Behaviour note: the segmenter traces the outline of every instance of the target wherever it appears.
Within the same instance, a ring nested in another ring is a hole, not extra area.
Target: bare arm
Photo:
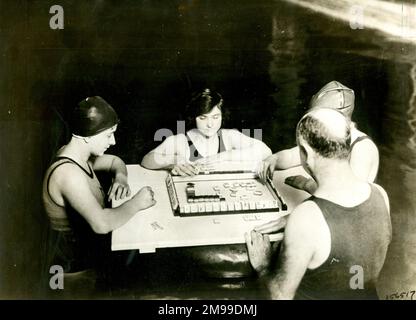
[[[376,184],[373,184],[381,193],[385,202],[389,216],[390,217],[390,208],[389,199],[387,194],[385,190],[380,186]],[[390,240],[391,242],[392,232],[391,217],[390,219],[389,226],[390,226],[389,230],[390,232]]]
[[[275,170],[283,170],[287,169],[301,165],[299,150],[298,146],[288,149],[282,150],[272,155],[273,158],[274,156],[275,162]]]
[[[93,167],[94,171],[106,171],[111,173],[115,176],[119,174],[122,175],[127,176],[127,169],[125,163],[118,157],[113,155],[107,154],[103,155],[95,158],[92,162]]]
[[[299,153],[299,149],[296,145],[296,147],[289,149],[285,149],[273,154],[263,161],[258,169],[258,174],[261,180],[265,182],[269,176],[271,179],[275,170],[283,170],[287,169],[301,165],[300,155]]]
[[[351,152],[350,163],[351,168],[358,178],[362,179],[363,181],[374,182],[377,175],[379,164],[379,153],[377,148],[373,142],[368,139],[364,139],[366,140],[361,141],[354,146]]]
[[[315,223],[312,215],[308,214],[309,206],[305,203],[296,208],[290,215],[286,225],[283,246],[278,258],[276,270],[270,270],[270,262],[266,263],[267,256],[264,249],[267,244],[268,237],[255,232],[255,237],[251,236],[252,243],[246,240],[249,253],[250,261],[269,291],[272,299],[293,299],[297,289],[316,251],[314,233],[314,227]]]
[[[186,153],[187,141],[185,135],[179,135],[175,136],[171,136],[166,138],[164,142],[144,156],[141,163],[142,166],[148,169],[172,169],[175,164],[181,163],[185,163],[187,158]]]
[[[114,200],[122,199],[127,196],[130,196],[131,192],[128,183],[128,175],[126,166],[124,162],[118,157],[113,155],[108,155],[107,154],[97,157],[92,161],[93,169],[95,171],[105,171],[111,173],[113,176],[113,182],[111,187],[108,193],[109,197],[109,200],[116,199]]]
[[[381,193],[385,202],[389,215],[390,213],[390,207],[389,200],[388,196],[386,192],[380,185],[374,184],[373,184]]]
[[[102,234],[110,232],[126,223],[136,213],[149,207],[155,204],[153,197],[153,191],[148,187],[143,188],[129,200],[125,202],[119,207],[111,209],[103,208],[92,193],[84,175],[76,167],[69,165],[65,165],[65,171],[59,170],[58,188],[62,196],[69,205],[85,218],[90,225],[94,232]]]

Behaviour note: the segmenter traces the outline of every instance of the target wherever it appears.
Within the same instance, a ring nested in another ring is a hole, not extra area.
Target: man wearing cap
[[[351,153],[349,162],[353,171],[357,176],[365,181],[372,182],[375,180],[378,171],[379,161],[379,155],[377,147],[369,136],[357,129],[355,123],[351,122]],[[328,108],[337,110],[350,120],[354,109],[354,91],[337,81],[331,81],[323,87],[312,97],[310,104],[310,110],[318,108]],[[275,170],[283,170],[300,165],[299,151],[297,146],[293,148],[280,151],[272,155],[264,161],[259,169],[259,174],[261,179],[265,179],[267,176],[271,176]],[[295,176],[286,178],[286,183],[296,188],[304,190],[312,194],[316,188],[316,182],[312,179],[308,179],[302,176]]]
[[[317,184],[314,195],[296,207],[288,217],[282,247],[276,261],[272,258],[274,253],[268,236],[254,230],[245,236],[250,262],[265,285],[273,299],[290,299],[294,298],[317,299],[376,299],[376,282],[384,262],[391,237],[391,226],[388,197],[383,188],[356,177],[348,160],[351,147],[351,133],[349,120],[337,111],[326,108],[317,108],[306,114],[298,123],[296,133],[301,163],[304,169],[313,177]]]
[[[105,100],[97,96],[82,100],[73,113],[70,123],[72,134],[70,142],[59,150],[55,159],[45,174],[42,196],[44,205],[50,221],[46,268],[56,264],[62,267],[66,276],[81,271],[97,267],[103,257],[99,247],[102,239],[98,234],[106,234],[126,223],[139,211],[143,210],[155,204],[154,195],[150,187],[144,187],[128,200],[118,207],[113,209],[105,207],[105,194],[96,175],[96,171],[105,171],[113,175],[113,182],[108,194],[108,200],[123,198],[130,195],[130,191],[127,181],[127,171],[124,163],[119,157],[103,154],[109,147],[115,144],[114,132],[116,131],[119,120],[115,111]]]

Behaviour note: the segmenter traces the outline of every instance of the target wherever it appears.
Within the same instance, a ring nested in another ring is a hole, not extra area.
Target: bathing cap
[[[354,91],[337,81],[331,81],[323,87],[314,95],[312,97],[310,104],[310,109],[317,108],[328,108],[335,109],[343,113],[344,116],[351,117],[354,109],[354,99],[355,101]]]
[[[120,122],[114,109],[102,98],[98,96],[89,97],[80,102],[73,113],[70,125],[73,134],[85,137],[92,136],[112,127]]]

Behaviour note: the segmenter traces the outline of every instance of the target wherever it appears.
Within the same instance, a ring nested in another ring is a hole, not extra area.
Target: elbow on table
[[[113,231],[110,225],[103,219],[104,220],[96,221],[95,221],[91,223],[90,224],[91,227],[94,232],[94,233],[98,234],[102,234],[102,235],[110,233],[112,231]]]
[[[265,145],[263,151],[263,156],[262,160],[263,160],[272,155],[272,151],[269,147]]]
[[[141,162],[141,166],[148,169],[156,169],[154,163],[152,152],[151,152],[147,154],[143,157],[143,158]]]

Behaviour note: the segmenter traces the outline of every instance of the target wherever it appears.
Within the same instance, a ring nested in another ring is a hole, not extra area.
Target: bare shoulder
[[[68,185],[75,186],[85,181],[85,174],[79,167],[72,163],[67,162],[60,165],[55,169],[51,178],[51,184],[58,186],[59,189],[63,188]]]
[[[288,256],[298,261],[304,260],[305,268],[310,265],[316,253],[320,251],[322,246],[322,235],[325,234],[325,221],[317,205],[312,201],[305,201],[293,210],[293,211],[289,216],[285,229],[284,236],[284,247]]]
[[[360,141],[354,145],[354,150],[356,150],[356,148],[362,150],[364,149],[369,150],[374,150],[378,152],[378,149],[376,145],[371,138],[367,138]],[[358,138],[366,136],[367,135],[362,135],[357,138],[358,140]]]
[[[313,201],[307,200],[296,207],[293,211],[289,216],[287,224],[285,230],[285,235],[297,237],[299,234],[301,239],[309,238],[314,237],[314,234],[320,229],[322,220],[322,216],[321,212],[319,208]]]
[[[370,139],[364,139],[353,145],[351,152],[351,161],[358,161],[358,163],[370,163],[374,166],[378,167],[379,159],[379,152],[377,147],[375,143]],[[377,170],[377,168],[375,172],[376,175]],[[375,179],[375,175],[374,176]]]
[[[165,139],[164,143],[174,143],[179,142],[177,143],[182,143],[188,140],[186,135],[182,133],[180,133],[178,134],[169,136]]]
[[[224,140],[230,141],[235,145],[247,144],[251,144],[257,142],[258,142],[258,140],[250,136],[251,132],[248,132],[248,135],[247,135],[240,131],[236,129],[221,129]]]
[[[221,129],[221,133],[226,136],[228,136],[232,138],[237,137],[241,137],[239,136],[243,135],[241,132],[236,129]]]
[[[170,154],[173,154],[181,151],[187,144],[188,139],[187,138],[185,134],[181,133],[180,134],[168,136],[157,148],[152,151],[159,151],[163,150]]]
[[[389,212],[390,212],[389,198],[388,197],[387,193],[384,189],[384,188],[377,184],[373,183],[372,185],[376,187],[379,190],[383,197]]]
[[[244,136],[241,132],[236,129],[221,129],[221,134],[224,142],[226,146],[228,146],[233,149],[240,149],[241,147],[242,142],[246,140],[246,136]]]
[[[376,145],[370,137],[365,133],[359,130],[355,127],[354,128],[351,132],[351,143],[355,143],[353,142],[363,137],[368,137],[365,139],[363,139],[354,145],[354,151],[357,147],[357,151],[359,148],[361,152],[363,149],[368,150],[374,150],[378,152],[378,149]]]

